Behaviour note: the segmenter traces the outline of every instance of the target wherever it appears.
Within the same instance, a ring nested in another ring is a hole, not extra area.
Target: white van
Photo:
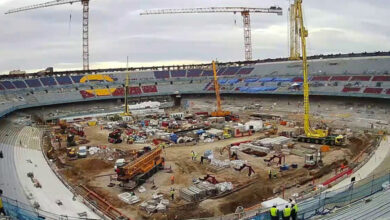
[[[78,156],[79,158],[83,158],[87,157],[87,147],[85,146],[80,146],[78,150]]]

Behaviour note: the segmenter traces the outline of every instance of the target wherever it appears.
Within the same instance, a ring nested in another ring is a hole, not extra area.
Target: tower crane
[[[89,0],[53,0],[55,1],[51,1],[43,3],[26,6],[9,10],[4,14],[10,14],[34,9],[43,8],[59,5],[68,4],[72,4],[80,1],[83,7],[82,34],[83,60],[83,69],[85,70],[89,70]]]
[[[300,58],[300,38],[299,33],[300,27],[299,16],[297,13],[297,0],[294,0],[294,3],[290,5],[289,12],[289,26],[290,30],[289,35],[290,57],[288,58],[291,60],[299,60]]]
[[[301,42],[302,56],[303,79],[304,109],[304,128],[305,136],[299,136],[298,141],[320,144],[337,145],[341,145],[344,141],[344,137],[341,135],[336,136],[334,135],[329,135],[328,130],[320,129],[315,129],[311,128],[310,123],[310,111],[309,94],[308,71],[308,67],[306,49],[306,39],[308,36],[308,31],[305,27],[303,22],[302,5],[302,0],[295,0],[294,7],[292,8],[296,11],[292,13],[294,13],[298,19],[299,34]]]
[[[259,8],[237,7],[221,7],[199,8],[173,9],[164,9],[146,10],[139,15],[145,15],[168,14],[177,14],[200,13],[234,13],[240,12],[243,18],[244,36],[245,60],[249,61],[252,60],[252,53],[251,32],[250,17],[250,13],[271,13],[279,15],[282,15],[282,7],[272,6],[269,8]]]

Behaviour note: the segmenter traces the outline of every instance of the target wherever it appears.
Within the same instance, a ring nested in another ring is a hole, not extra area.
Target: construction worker
[[[174,198],[175,190],[172,188],[171,187],[170,193],[172,201],[174,200]]]
[[[196,151],[194,154],[194,160],[196,161],[198,154]]]
[[[191,151],[191,157],[193,161],[195,157],[195,152],[193,151]]]
[[[0,215],[2,215],[6,216],[6,215],[3,205],[2,201],[2,197],[1,197],[3,192],[0,188]]]
[[[295,202],[290,206],[292,207],[292,211],[291,214],[292,220],[296,220],[297,218],[298,211],[298,207],[296,203]]]
[[[268,172],[269,179],[272,179],[272,171],[273,170],[269,169],[269,174]]]
[[[175,178],[174,175],[171,175],[171,179],[170,177],[171,181],[172,186],[174,183]]]
[[[270,212],[271,220],[279,220],[279,211],[276,206],[276,204],[275,204],[270,208]]]
[[[289,220],[291,215],[291,207],[290,209],[289,205],[286,205],[284,210],[283,211],[283,220]]]

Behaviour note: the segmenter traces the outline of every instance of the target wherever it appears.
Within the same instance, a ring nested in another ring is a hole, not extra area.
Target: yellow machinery
[[[124,96],[125,95],[124,111],[122,115],[125,116],[131,116],[131,114],[129,110],[128,99],[129,82],[129,73],[127,73],[126,78],[125,92]]]
[[[308,72],[308,68],[306,50],[306,38],[308,35],[308,30],[304,27],[302,9],[302,0],[296,0],[292,9],[295,10],[293,13],[298,19],[299,23],[298,24],[299,29],[299,33],[301,41],[302,57],[303,73],[304,83],[303,81],[304,103],[304,126],[305,136],[298,137],[298,141],[313,143],[320,144],[337,145],[341,145],[344,139],[342,135],[337,136],[333,136],[329,135],[327,130],[319,129],[312,129],[310,126],[310,112],[309,93]]]
[[[158,170],[163,169],[164,159],[161,155],[162,153],[162,147],[158,147],[146,153],[131,163],[128,164],[121,167],[117,167],[116,171],[117,175],[117,180],[122,182],[122,186],[126,188],[133,188],[145,182],[147,178],[148,178],[158,171]]]
[[[216,65],[214,60],[212,63],[213,72],[214,76],[214,85],[216,97],[217,106],[217,110],[213,112],[211,112],[211,116],[214,117],[224,117],[232,115],[230,111],[223,111],[221,107],[220,89],[219,86],[217,74],[216,69]]]

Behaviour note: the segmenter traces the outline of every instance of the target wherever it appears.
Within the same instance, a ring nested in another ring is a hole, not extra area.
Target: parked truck
[[[121,166],[116,165],[117,180],[121,182],[119,186],[129,189],[133,189],[139,185],[145,183],[146,180],[159,170],[164,168],[164,158],[161,156],[162,152],[162,147],[158,147],[144,154],[132,162],[127,164],[125,163]]]

